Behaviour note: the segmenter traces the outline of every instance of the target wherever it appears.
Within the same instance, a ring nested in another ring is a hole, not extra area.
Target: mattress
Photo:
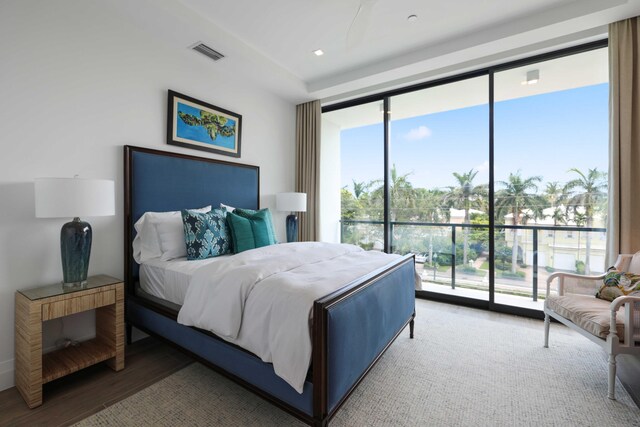
[[[139,276],[141,289],[147,293],[163,300],[169,301],[180,306],[183,305],[188,286],[192,275],[200,268],[207,265],[222,261],[232,255],[225,255],[219,257],[190,261],[185,258],[179,258],[168,261],[164,261],[159,258],[153,259],[145,262],[140,265],[140,272]]]

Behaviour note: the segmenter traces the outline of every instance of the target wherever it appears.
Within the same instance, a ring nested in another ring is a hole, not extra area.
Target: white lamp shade
[[[35,178],[35,203],[36,217],[41,218],[74,217],[108,216],[115,214],[115,202],[114,181],[98,179],[64,178]]]
[[[276,194],[276,209],[280,211],[299,212],[306,212],[307,204],[307,197],[306,193],[301,193],[291,192],[289,193],[280,193]]]

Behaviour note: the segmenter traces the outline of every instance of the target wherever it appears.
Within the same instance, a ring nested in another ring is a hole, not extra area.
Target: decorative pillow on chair
[[[604,275],[603,284],[596,294],[596,298],[611,301],[620,296],[632,295],[636,295],[640,296],[640,275],[615,270],[611,270]]]
[[[270,220],[271,216],[267,209],[256,212],[254,215],[246,217],[233,213],[227,213],[227,224],[229,225],[234,253],[239,253],[247,250],[270,245],[276,243],[273,237],[272,225]]]
[[[209,212],[202,213],[186,210],[181,211],[183,221],[187,260],[194,260],[204,259],[226,254],[230,252],[230,240],[226,222],[226,218],[227,212],[223,209],[214,209]]]
[[[274,242],[270,244],[277,243],[275,229],[273,223],[272,215],[269,209],[267,208],[259,210],[237,208],[233,210],[234,214],[241,216],[245,218],[250,218],[259,212],[266,212],[266,218],[269,223],[269,227],[270,239]]]

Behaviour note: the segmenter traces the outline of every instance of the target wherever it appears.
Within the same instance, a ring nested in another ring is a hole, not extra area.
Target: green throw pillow
[[[267,217],[270,227],[269,226],[270,237],[273,241],[273,243],[278,243],[277,241],[275,229],[273,223],[272,215],[269,209],[267,208],[259,210],[237,208],[233,210],[233,214],[234,213],[245,218],[250,218],[254,215],[259,212],[266,212]]]
[[[187,210],[182,210],[181,212],[183,223],[188,260],[196,260],[214,257],[225,254],[230,253],[228,227],[225,220],[226,215],[226,211],[222,209],[213,209],[209,212],[203,213]]]
[[[244,217],[234,213],[228,213],[226,218],[230,231],[234,253],[238,253],[255,248],[271,245],[276,243],[273,237],[272,226],[270,219],[271,216],[268,210],[261,210],[248,217]]]

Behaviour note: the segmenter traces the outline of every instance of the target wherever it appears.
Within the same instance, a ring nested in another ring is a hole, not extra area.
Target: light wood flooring
[[[43,405],[30,410],[15,387],[0,392],[0,426],[64,426],[73,424],[143,389],[192,363],[193,359],[176,349],[153,338],[146,338],[126,347],[125,369],[116,373],[104,364],[99,364],[44,385],[43,390]]]

